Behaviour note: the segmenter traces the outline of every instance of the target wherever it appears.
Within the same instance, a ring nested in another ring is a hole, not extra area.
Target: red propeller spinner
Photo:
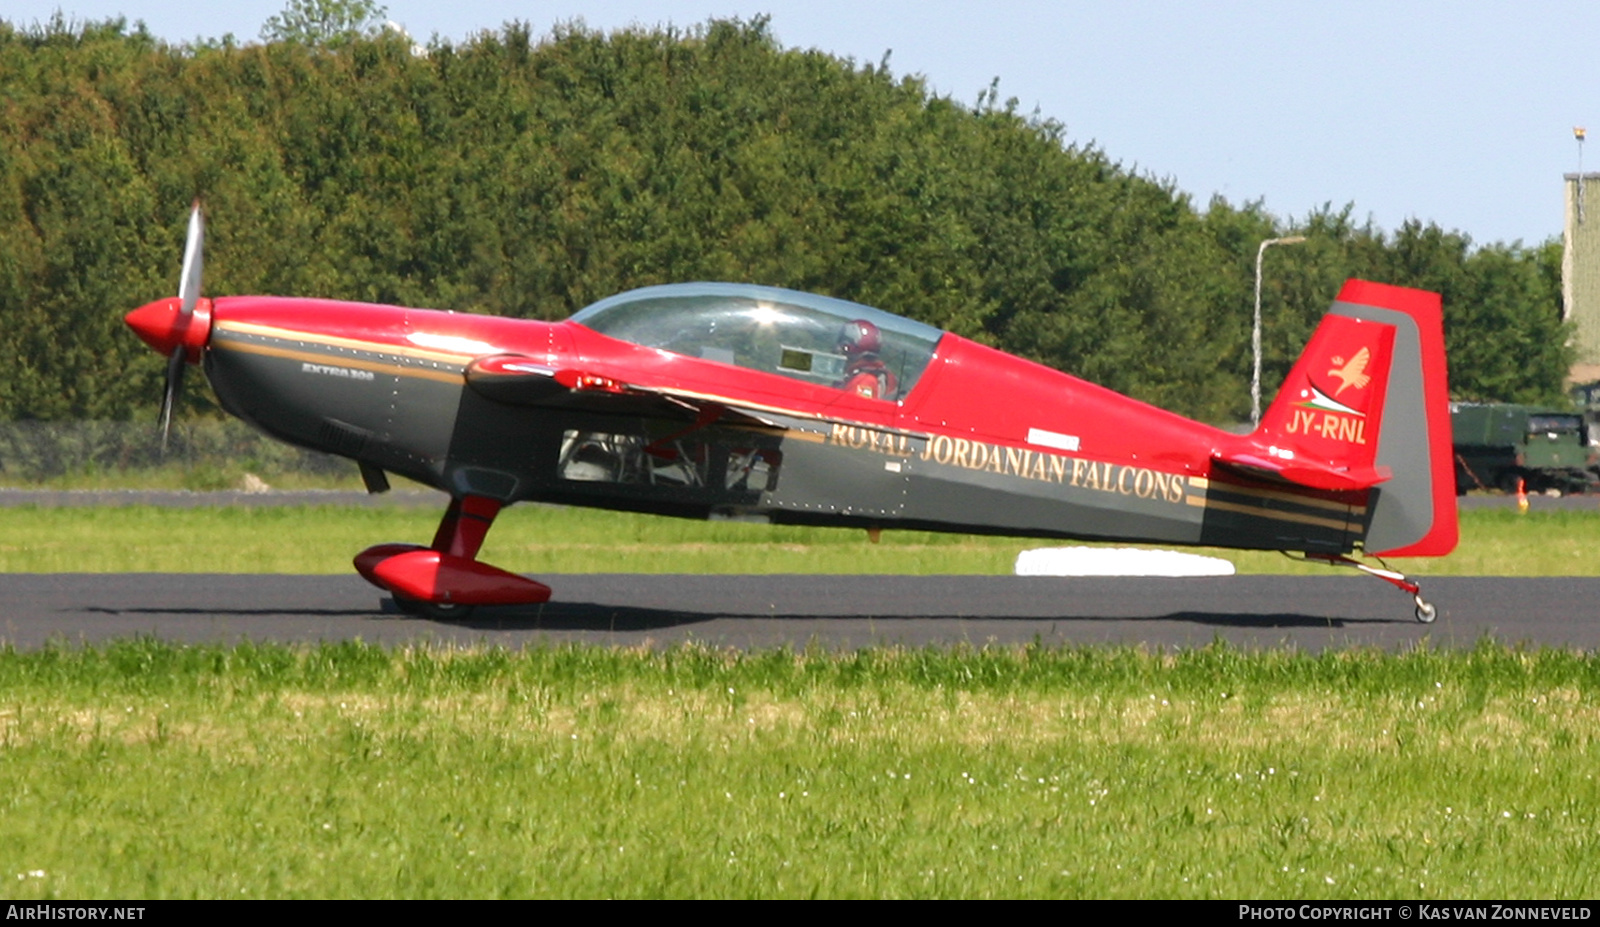
[[[197,363],[209,337],[211,317],[211,300],[204,298],[197,299],[191,314],[185,317],[182,312],[182,297],[170,297],[148,303],[127,314],[124,320],[142,340],[164,356],[170,356],[179,345],[184,346],[186,359],[189,363]]]

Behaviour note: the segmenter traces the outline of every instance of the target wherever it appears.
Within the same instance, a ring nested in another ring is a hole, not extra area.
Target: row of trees
[[[332,43],[297,34],[260,44],[166,45],[119,22],[19,29],[0,21],[0,419],[121,418],[154,414],[163,363],[120,325],[124,311],[175,290],[186,205],[199,195],[209,211],[206,292],[303,294],[552,319],[625,288],[687,279],[741,280],[809,290],[861,301],[959,332],[1181,412],[1211,420],[1241,419],[1248,409],[1250,303],[1256,245],[1264,238],[1304,233],[1307,244],[1272,251],[1265,293],[1267,389],[1280,380],[1343,278],[1355,275],[1444,293],[1453,393],[1464,399],[1557,399],[1567,364],[1556,247],[1474,246],[1464,235],[1413,222],[1388,235],[1328,207],[1292,222],[1216,199],[1202,211],[1172,185],[1128,172],[1101,151],[1072,143],[1059,122],[1023,115],[991,89],[973,106],[930,94],[921,80],[814,52],[781,48],[760,21],[598,34],[573,25],[539,38],[517,23],[455,45],[437,41],[422,55],[405,37],[351,30]],[[190,403],[209,401],[192,381]]]

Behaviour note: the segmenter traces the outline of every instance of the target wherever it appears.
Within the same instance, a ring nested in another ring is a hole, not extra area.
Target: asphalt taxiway
[[[482,608],[467,621],[445,623],[400,612],[389,598],[354,575],[316,576],[209,574],[0,574],[0,642],[28,650],[52,640],[73,644],[145,636],[177,642],[311,642],[357,640],[392,645],[423,643],[519,647],[577,641],[627,646],[666,646],[693,640],[712,646],[846,649],[870,645],[1001,644],[1126,644],[1168,649],[1202,646],[1219,639],[1245,649],[1291,647],[1313,652],[1331,648],[1469,647],[1486,638],[1510,644],[1592,649],[1600,646],[1600,578],[1424,577],[1424,593],[1440,610],[1435,624],[1416,623],[1409,597],[1379,581],[1357,576],[1247,576],[1165,579],[956,576],[886,576],[574,574],[538,577],[556,590],[553,602],[526,608]]]
[[[1329,572],[1325,577],[1245,576],[1174,579],[959,576],[880,576],[575,574],[537,577],[555,588],[555,600],[540,607],[481,609],[467,622],[445,623],[412,617],[353,574],[329,576],[159,574],[0,574],[0,642],[31,649],[48,641],[95,642],[141,635],[186,642],[363,640],[388,644],[425,642],[516,647],[572,641],[659,647],[692,640],[716,646],[849,648],[875,644],[915,646],[957,643],[1134,644],[1160,648],[1197,647],[1220,639],[1240,647],[1464,647],[1488,638],[1507,643],[1592,649],[1600,644],[1600,578],[1422,577],[1424,593],[1440,610],[1431,626],[1415,622],[1409,597],[1374,579]],[[345,491],[199,492],[167,491],[51,491],[0,489],[0,507],[344,505],[444,508],[443,493],[403,491],[377,496]],[[1600,506],[1596,496],[1556,498],[1534,497],[1534,509],[1584,509]],[[1509,496],[1464,496],[1462,508],[1511,506]]]

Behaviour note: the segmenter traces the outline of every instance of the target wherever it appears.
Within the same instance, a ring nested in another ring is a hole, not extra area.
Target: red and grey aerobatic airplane
[[[1347,282],[1254,433],[1233,435],[918,322],[844,300],[757,285],[688,282],[613,295],[558,323],[317,299],[200,296],[203,225],[198,204],[191,216],[179,296],[149,303],[126,316],[141,339],[170,358],[161,418],[164,435],[185,366],[200,363],[225,410],[288,442],[355,460],[370,492],[382,492],[392,472],[447,491],[452,499],[431,545],[379,544],[355,557],[356,570],[409,610],[436,617],[460,616],[475,606],[543,603],[549,587],[475,559],[499,509],[523,499],[694,518],[958,532],[1278,550],[1367,571],[1412,594],[1418,620],[1432,621],[1436,612],[1407,577],[1350,556],[1442,556],[1455,548],[1457,529],[1440,301],[1436,294],[1355,280]]]

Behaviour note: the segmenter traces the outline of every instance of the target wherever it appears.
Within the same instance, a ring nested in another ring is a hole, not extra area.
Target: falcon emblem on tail
[[[1365,388],[1372,378],[1364,372],[1371,356],[1368,348],[1362,347],[1349,362],[1329,370],[1327,375],[1340,380],[1341,386],[1334,392],[1335,398],[1345,389],[1352,386],[1359,390]],[[1337,364],[1341,361],[1336,357],[1332,360]]]

